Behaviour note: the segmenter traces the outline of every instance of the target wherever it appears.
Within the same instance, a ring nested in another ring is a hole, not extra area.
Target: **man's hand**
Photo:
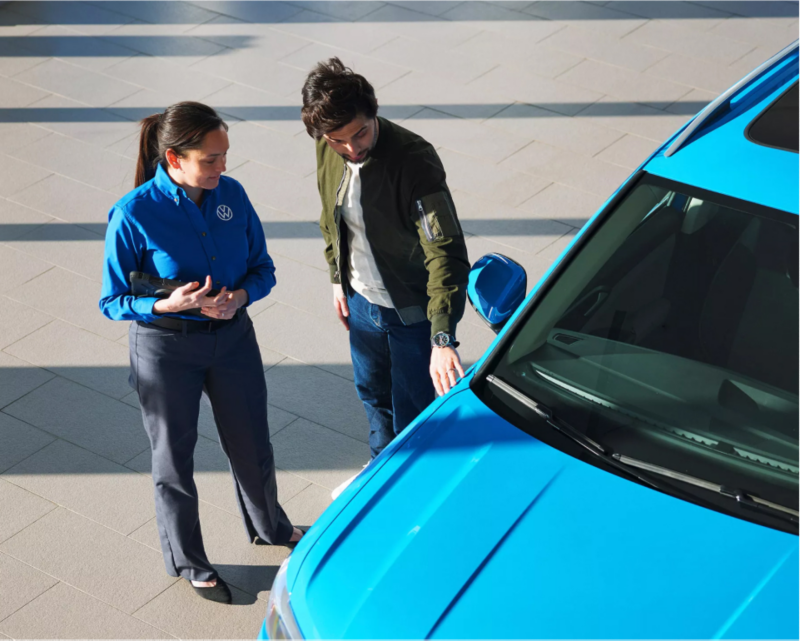
[[[457,378],[463,378],[465,374],[457,351],[451,347],[432,347],[430,367],[430,374],[435,388],[438,395],[443,395],[450,391],[451,387],[455,386],[457,382]]]
[[[241,289],[230,292],[225,292],[223,288],[219,295],[211,299],[215,304],[204,305],[201,309],[202,314],[211,318],[218,319],[229,319],[233,317],[238,309],[247,303],[248,297],[246,290]]]
[[[333,284],[333,304],[337,314],[345,329],[349,331],[349,310],[346,295],[341,284]]]
[[[202,288],[198,282],[191,282],[173,291],[169,298],[156,301],[153,309],[157,314],[174,313],[179,313],[185,310],[201,307],[216,307],[229,296],[224,286],[217,297],[209,297],[205,295],[212,289],[212,278],[208,275]]]

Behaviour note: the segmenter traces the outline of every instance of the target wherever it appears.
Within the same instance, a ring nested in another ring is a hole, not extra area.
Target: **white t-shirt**
[[[389,308],[395,308],[385,287],[379,272],[367,238],[361,201],[361,186],[360,171],[362,164],[348,163],[352,173],[342,208],[342,214],[347,226],[348,234],[348,280],[353,289],[367,299],[370,303]]]

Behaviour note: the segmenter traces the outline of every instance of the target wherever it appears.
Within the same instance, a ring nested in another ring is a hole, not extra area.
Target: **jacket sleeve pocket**
[[[444,238],[461,236],[462,232],[456,216],[450,196],[446,191],[441,191],[423,197],[415,203],[421,226],[428,241],[435,241]]]

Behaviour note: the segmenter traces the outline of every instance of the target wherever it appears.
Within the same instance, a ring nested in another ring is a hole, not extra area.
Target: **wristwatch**
[[[431,342],[432,347],[457,347],[461,344],[455,340],[455,337],[451,335],[444,332],[439,332],[432,337]]]

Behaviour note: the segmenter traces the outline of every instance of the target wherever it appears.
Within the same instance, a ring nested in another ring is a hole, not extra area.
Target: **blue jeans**
[[[429,372],[431,353],[430,333],[431,326],[428,320],[410,325],[404,325],[395,310],[372,304],[361,295],[351,291],[348,295],[351,352],[357,393],[365,407],[370,427],[369,444],[373,459],[435,399],[435,391]]]

